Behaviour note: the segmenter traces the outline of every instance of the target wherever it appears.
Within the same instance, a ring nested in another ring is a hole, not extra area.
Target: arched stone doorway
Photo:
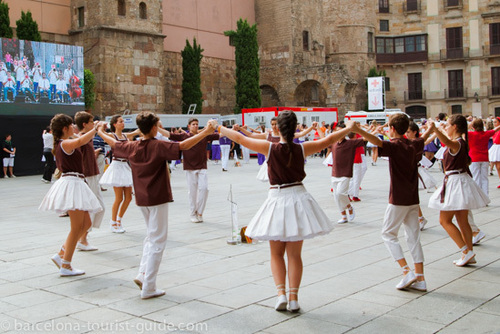
[[[314,80],[306,80],[299,85],[296,89],[294,95],[294,99],[297,106],[315,107],[317,106],[322,107],[326,107],[326,99],[327,95],[325,90],[318,81]]]
[[[278,94],[274,88],[272,86],[268,85],[262,85],[261,87],[260,85],[261,93],[261,106],[264,107],[268,107],[279,106],[280,104],[280,100]]]
[[[427,117],[427,111],[425,106],[421,106],[417,105],[415,106],[411,106],[406,108],[405,110],[406,114],[408,114],[409,117],[415,120],[426,119]]]

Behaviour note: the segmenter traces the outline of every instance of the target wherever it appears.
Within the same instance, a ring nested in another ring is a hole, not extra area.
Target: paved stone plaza
[[[401,271],[389,255],[380,236],[383,215],[388,201],[389,174],[387,161],[379,160],[378,166],[370,166],[362,184],[361,202],[353,204],[356,210],[356,221],[335,228],[329,235],[305,241],[303,250],[304,272],[299,298],[301,309],[299,314],[274,311],[276,293],[269,265],[269,247],[267,243],[231,246],[226,243],[231,231],[228,194],[231,183],[238,208],[240,225],[246,225],[264,200],[269,186],[254,179],[258,170],[257,161],[222,173],[220,165],[209,164],[209,198],[202,225],[189,222],[185,174],[179,167],[172,175],[174,202],[170,204],[169,238],[158,278],[158,287],[167,291],[164,297],[141,301],[139,290],[132,281],[138,269],[145,229],[141,211],[132,203],[123,220],[127,232],[122,235],[110,233],[108,222],[114,195],[111,189],[104,193],[107,213],[101,229],[91,232],[91,242],[100,249],[95,252],[75,252],[73,266],[86,270],[86,275],[73,278],[61,278],[50,258],[58,249],[69,231],[69,218],[59,218],[54,212],[38,212],[37,207],[50,186],[42,183],[39,176],[0,179],[2,197],[0,225],[0,332],[11,333],[143,333],[256,333],[461,333],[500,333],[500,240],[498,175],[490,176],[490,206],[474,212],[477,225],[487,234],[476,250],[477,265],[459,268],[451,263],[459,256],[457,248],[437,221],[438,212],[425,207],[431,193],[420,192],[424,213],[429,222],[421,237],[426,259],[425,273],[429,291],[425,293],[414,291],[399,291],[394,288],[401,278]],[[321,159],[313,158],[307,163],[305,185],[335,223],[339,218],[330,190],[330,170],[321,164]],[[430,172],[438,179],[443,178],[435,166]]]

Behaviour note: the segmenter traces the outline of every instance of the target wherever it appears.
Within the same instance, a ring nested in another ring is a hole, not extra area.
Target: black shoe
[[[223,168],[222,169],[223,172],[227,172],[227,170]]]

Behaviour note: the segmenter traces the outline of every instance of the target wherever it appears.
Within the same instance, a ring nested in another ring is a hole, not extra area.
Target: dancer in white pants
[[[405,138],[405,134],[409,127],[409,117],[404,114],[394,114],[388,120],[390,141],[383,141],[374,135],[366,132],[357,126],[354,126],[352,131],[361,135],[370,142],[378,147],[379,155],[389,157],[390,187],[389,202],[384,219],[384,223],[382,231],[382,237],[386,246],[394,259],[403,270],[403,278],[395,287],[400,290],[410,288],[426,292],[427,288],[424,276],[424,259],[420,239],[420,229],[418,218],[419,195],[418,190],[418,173],[417,164],[420,158],[417,159],[417,152],[423,152],[424,144],[424,138],[412,140]],[[402,251],[398,238],[398,233],[400,226],[404,225],[407,237],[407,241],[415,266],[415,273],[410,269]],[[422,137],[428,137],[430,130]]]
[[[219,142],[221,153],[221,159],[222,171],[227,171],[227,167],[230,153],[231,143],[232,143],[230,139],[226,137],[220,137]]]
[[[216,121],[210,121],[204,131],[179,143],[154,139],[158,131],[159,118],[152,112],[141,112],[136,118],[137,125],[144,136],[141,141],[118,141],[111,137],[103,135],[103,125],[99,129],[99,135],[113,148],[117,155],[128,159],[131,166],[137,205],[139,206],[145,219],[147,230],[146,238],[144,240],[143,252],[138,274],[134,281],[141,289],[141,299],[147,299],[162,296],[166,292],[156,287],[156,279],[166,243],[168,231],[168,203],[173,201],[170,182],[165,161],[180,159],[180,150],[188,150],[214,131]]]
[[[188,195],[190,206],[190,221],[194,223],[199,223],[203,222],[203,214],[208,196],[207,156],[206,151],[207,141],[219,140],[219,134],[210,134],[202,139],[190,149],[183,152],[183,168],[186,172],[186,177],[188,185]],[[199,121],[195,118],[191,118],[188,123],[188,127],[189,133],[174,134],[170,133],[170,139],[176,141],[181,142],[190,138],[198,133],[198,127]]]

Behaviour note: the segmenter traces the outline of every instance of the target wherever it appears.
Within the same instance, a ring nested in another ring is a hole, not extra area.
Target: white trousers
[[[86,177],[86,181],[89,187],[97,198],[103,210],[95,213],[89,213],[92,224],[91,228],[99,228],[102,222],[104,216],[105,210],[105,206],[99,182],[101,175],[94,175],[96,176]]]
[[[406,241],[413,259],[414,263],[423,263],[424,259],[422,247],[420,241],[420,231],[418,217],[418,209],[419,205],[404,206],[388,204],[385,214],[382,232],[382,238],[386,246],[390,253],[396,261],[405,258],[398,237],[398,233],[401,226],[403,223],[406,234]]]
[[[240,145],[242,152],[243,160],[245,164],[248,164],[250,160],[250,152],[249,148],[245,147],[241,145]]]
[[[105,158],[104,154],[98,154],[98,155],[96,159],[99,172],[99,180],[102,175],[104,171],[105,163]]]
[[[145,238],[143,244],[143,252],[138,273],[144,273],[143,289],[147,294],[156,291],[156,278],[158,273],[164,250],[166,246],[168,231],[168,203],[164,203],[156,206],[144,206],[140,207],[142,213],[144,217],[147,229]]]
[[[207,169],[203,169],[199,170],[187,170],[186,175],[188,187],[188,195],[191,213],[189,214],[193,215],[197,214],[202,215],[205,207],[208,196],[208,178]]]
[[[489,195],[488,186],[489,186],[488,182],[489,168],[489,162],[472,162],[469,167],[472,174],[472,178],[476,183],[485,193],[485,194]]]
[[[362,161],[361,163],[355,163],[353,166],[353,176],[350,182],[348,194],[351,196],[355,197],[359,197],[359,189],[363,178],[367,170],[367,167],[364,155],[361,155]]]
[[[347,207],[350,203],[348,196],[349,183],[352,178],[344,177],[332,177],[331,179],[333,191],[334,198],[339,208],[340,212],[345,211]]]
[[[221,155],[221,161],[222,167],[223,169],[227,169],[228,162],[229,158],[230,149],[230,145],[220,145]]]
[[[468,220],[469,224],[471,227],[473,233],[476,233],[480,231],[476,224],[475,223],[473,215],[472,210],[469,210],[468,213]]]

